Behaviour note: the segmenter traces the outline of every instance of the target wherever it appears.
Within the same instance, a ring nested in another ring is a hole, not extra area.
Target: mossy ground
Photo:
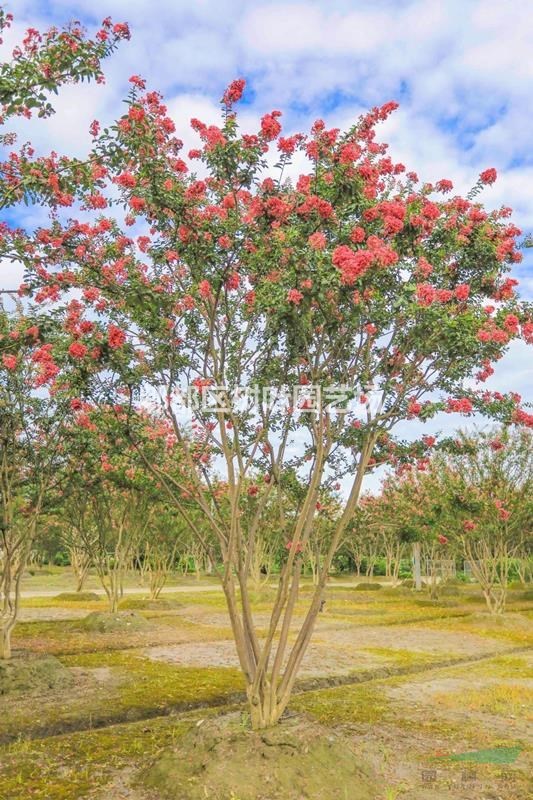
[[[177,710],[185,711],[188,707],[229,702],[243,691],[243,680],[239,671],[225,668],[182,668],[151,660],[135,650],[127,651],[88,653],[61,657],[62,666],[70,668],[75,679],[69,691],[64,687],[59,691],[40,695],[37,710],[35,706],[35,697],[30,694],[4,704],[4,714],[0,728],[0,737],[14,739],[20,736],[35,737],[78,728],[98,727],[127,720],[148,719]]]
[[[510,591],[507,613],[498,621],[487,616],[479,589],[471,585],[454,587],[458,592],[435,601],[406,587],[364,591],[331,580],[324,612],[319,619],[315,640],[340,657],[348,640],[354,673],[369,662],[381,677],[361,683],[296,693],[289,709],[349,738],[376,772],[375,800],[397,798],[458,800],[465,796],[461,764],[446,760],[449,755],[484,748],[516,745],[522,755],[511,766],[476,765],[478,786],[468,796],[482,796],[483,786],[492,787],[503,800],[526,796],[529,696],[523,689],[532,676],[530,656],[513,650],[531,645],[531,608],[521,586]],[[103,596],[71,599],[72,579],[58,569],[34,578],[39,587],[56,595],[24,599],[24,613],[49,614],[52,619],[21,622],[15,630],[14,647],[22,654],[55,654],[74,678],[72,688],[45,689],[3,696],[0,735],[6,743],[0,749],[0,799],[77,800],[84,798],[114,800],[114,781],[134,781],[139,767],[176,745],[193,724],[236,703],[244,685],[238,670],[225,667],[175,664],[147,657],[151,645],[179,646],[199,642],[204,648],[231,637],[223,596],[211,579],[197,585],[195,579],[177,580],[154,606],[143,588],[125,597],[123,602],[150,623],[138,630],[99,632],[80,630],[78,613],[105,612],[107,602]],[[500,652],[497,656],[442,669],[434,669],[434,661],[442,661],[442,653],[466,658],[479,653]],[[254,595],[254,610],[260,623],[269,610],[276,589],[266,585]],[[437,782],[428,789],[421,777],[423,771],[438,764]],[[305,581],[296,614],[303,615],[313,586]],[[153,800],[137,784],[132,790],[135,800]],[[382,678],[381,666],[409,673]],[[183,710],[197,704],[216,704],[192,713]],[[440,649],[428,646],[428,632],[441,644]],[[468,652],[454,652],[457,642],[468,644]],[[74,618],[53,618],[55,609]],[[91,580],[86,590],[93,592],[98,586]],[[30,578],[25,588],[33,588]]]

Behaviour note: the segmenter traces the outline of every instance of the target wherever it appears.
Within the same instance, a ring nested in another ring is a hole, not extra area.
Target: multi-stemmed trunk
[[[491,614],[496,615],[502,614],[505,611],[507,595],[507,586],[488,586],[483,589],[483,594],[488,609]]]
[[[260,591],[262,587],[267,585],[270,579],[273,557],[269,543],[260,541],[254,549],[251,561],[250,570],[250,575],[253,588],[256,592]]]
[[[69,554],[72,570],[73,570],[76,582],[76,592],[82,592],[86,579],[88,575],[91,563],[91,557],[83,548],[76,546],[69,547]]]
[[[128,549],[123,550],[118,545],[112,554],[103,553],[96,563],[96,570],[103,588],[106,594],[108,601],[110,613],[117,613],[120,601],[123,596],[123,581],[124,575],[128,562]]]
[[[172,550],[166,553],[152,553],[146,564],[146,569],[149,576],[150,600],[157,600],[166,582],[175,562],[177,546],[177,541]]]
[[[229,550],[224,553],[224,572],[222,582],[239,659],[245,678],[252,728],[259,729],[269,727],[278,721],[288,705],[300,667],[313,633],[322,602],[331,565],[343,534],[357,504],[366,467],[373,445],[371,440],[363,451],[350,496],[343,512],[335,527],[326,553],[319,567],[317,579],[306,614],[292,642],[291,635],[298,597],[302,567],[302,553],[308,543],[315,520],[315,510],[323,469],[317,469],[310,482],[305,500],[296,523],[288,556],[282,570],[266,636],[260,640],[253,618],[248,583],[250,558],[234,558]],[[232,522],[238,537],[239,517],[234,499]]]
[[[414,541],[413,544],[413,567],[414,583],[414,587],[416,591],[420,591],[422,587],[421,570],[421,545],[420,541]]]
[[[511,559],[518,547],[518,543],[510,544],[507,530],[504,523],[501,530],[478,540],[471,540],[466,536],[462,536],[462,544],[473,575],[481,587],[488,611],[495,616],[501,614],[505,611],[508,586],[508,579]]]
[[[3,531],[0,540],[1,545],[0,552],[0,659],[10,659],[12,654],[11,639],[12,633],[18,619],[20,604],[21,584],[35,538],[37,514],[23,529],[16,528],[12,523]]]
[[[384,533],[385,555],[386,577],[390,578],[393,586],[396,586],[398,582],[403,547],[401,542],[392,540]]]

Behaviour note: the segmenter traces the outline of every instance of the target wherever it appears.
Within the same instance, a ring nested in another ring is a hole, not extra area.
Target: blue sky
[[[533,229],[533,118],[531,114],[533,63],[530,53],[533,30],[533,6],[522,0],[411,0],[325,0],[321,2],[265,2],[258,0],[45,0],[6,0],[6,6],[17,15],[15,28],[6,38],[5,51],[28,25],[40,27],[77,18],[91,27],[108,15],[131,24],[132,37],[106,65],[106,86],[66,87],[56,104],[57,114],[47,122],[17,124],[21,140],[32,139],[41,151],[81,153],[89,142],[88,126],[95,117],[104,122],[116,117],[130,74],[143,74],[151,87],[162,91],[186,147],[197,143],[188,126],[192,116],[215,123],[222,89],[235,77],[246,77],[248,86],[242,120],[253,128],[262,114],[275,108],[282,110],[286,133],[305,128],[320,115],[332,126],[348,127],[366,107],[397,99],[401,108],[382,126],[380,139],[390,143],[391,155],[430,182],[449,177],[458,191],[468,191],[483,168],[497,167],[498,183],[486,190],[482,199],[490,208],[508,204],[515,209],[514,221],[525,231]],[[516,390],[529,400],[532,395],[531,349],[516,343],[487,384],[487,389]],[[524,295],[533,300],[533,251],[526,252],[524,261],[516,270]],[[11,284],[15,275],[2,268],[1,285]],[[36,211],[28,211],[24,221],[31,225]]]

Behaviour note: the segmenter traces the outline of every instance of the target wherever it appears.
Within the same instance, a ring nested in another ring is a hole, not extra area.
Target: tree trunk
[[[111,585],[109,589],[108,593],[107,593],[109,605],[109,609],[110,613],[115,614],[118,612],[119,600],[117,588],[119,588],[115,585]]]
[[[90,558],[77,551],[77,549],[73,548],[69,550],[71,564],[76,580],[76,592],[82,592],[88,573],[90,565]]]
[[[502,587],[498,588],[492,587],[487,587],[483,592],[487,607],[491,615],[500,615],[505,611],[506,601],[506,590]]]
[[[30,551],[28,547],[21,548],[14,556],[13,551],[5,553],[2,569],[0,573],[0,596],[1,600],[0,617],[0,658],[6,660],[11,658],[11,633],[17,622],[20,602],[20,590],[22,577],[25,571]],[[32,541],[36,528],[32,528]]]
[[[421,572],[421,557],[420,559],[421,547],[420,542],[413,542],[413,570],[415,586],[416,591],[420,591],[422,587]]]
[[[11,633],[13,626],[13,622],[9,620],[0,627],[0,659],[5,660],[10,659],[12,654],[11,645]]]

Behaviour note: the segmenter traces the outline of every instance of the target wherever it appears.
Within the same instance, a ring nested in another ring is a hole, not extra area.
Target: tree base
[[[245,727],[242,717],[238,713],[205,721],[188,732],[176,748],[162,755],[142,777],[142,784],[157,791],[157,796],[171,800],[226,800],[233,797],[243,800],[302,800],[309,798],[324,800],[345,800],[350,797],[359,800],[375,800],[375,787],[371,767],[363,765],[350,745],[331,730],[301,715],[282,720],[277,726],[259,731],[253,731]]]

